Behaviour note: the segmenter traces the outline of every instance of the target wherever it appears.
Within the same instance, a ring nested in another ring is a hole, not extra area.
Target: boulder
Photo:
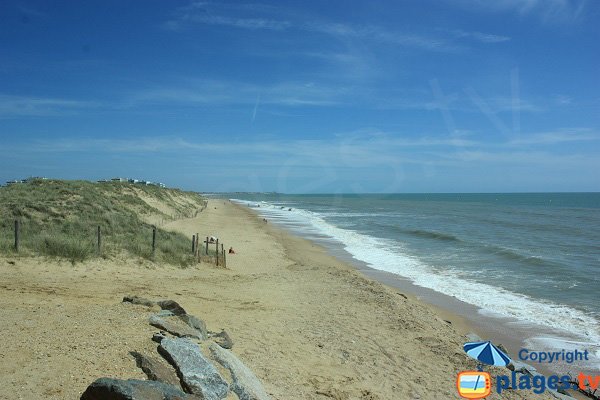
[[[137,380],[122,380],[110,378],[100,378],[93,382],[85,391],[80,398],[82,400],[201,400],[200,397],[188,394],[173,386],[161,382]]]
[[[224,367],[230,371],[233,379],[232,389],[238,396],[240,400],[267,400],[271,398],[266,392],[258,378],[254,375],[252,371],[247,367],[231,352],[213,343],[210,346],[210,350],[214,358]]]
[[[155,304],[157,304],[162,308],[160,309],[171,311],[173,314],[178,315],[182,315],[186,314],[186,311],[176,302],[172,300],[161,300],[163,301],[159,301]]]
[[[168,310],[161,310],[154,315],[156,315],[160,317],[172,317],[176,315],[172,312]]]
[[[231,349],[233,346],[233,342],[229,335],[228,335],[226,331],[222,330],[220,333],[214,334],[213,332],[212,336],[213,340],[220,346],[223,348],[227,349]]]
[[[175,316],[171,317],[161,317],[158,315],[152,315],[149,319],[149,323],[153,326],[168,332],[175,336],[180,337],[189,337],[204,340],[206,337],[202,332],[194,328],[183,322],[180,318]]]
[[[140,297],[136,296],[135,296],[125,296],[121,302],[125,302],[139,305],[143,305],[148,307],[152,307],[156,305],[156,302]]]
[[[190,314],[182,314],[184,315],[179,315],[179,318],[189,326],[192,328],[196,329],[197,331],[201,332],[202,336],[202,339],[205,340],[208,336],[206,325],[203,321]]]
[[[180,388],[180,381],[175,371],[171,366],[160,360],[134,351],[129,352],[136,361],[136,365],[147,375],[148,379],[169,384],[174,386]]]
[[[201,352],[199,346],[192,341],[186,338],[166,338],[161,341],[158,349],[160,354],[172,364],[178,372],[182,385],[186,391],[197,395],[206,400],[217,400],[225,398],[229,392],[229,385],[212,364]]]

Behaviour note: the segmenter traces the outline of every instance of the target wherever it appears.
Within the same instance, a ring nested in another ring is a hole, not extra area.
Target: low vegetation
[[[166,220],[195,215],[206,202],[199,194],[157,187],[116,182],[96,183],[80,181],[43,180],[39,179],[0,188],[0,253],[14,254],[14,221],[18,220],[21,228],[19,254],[25,256],[43,255],[67,259],[73,262],[81,261],[94,257],[113,257],[123,253],[155,261],[186,266],[193,262],[190,239],[181,234],[157,229],[156,251],[152,254],[152,226],[148,220]],[[102,232],[102,250],[97,249],[97,229],[99,225]]]

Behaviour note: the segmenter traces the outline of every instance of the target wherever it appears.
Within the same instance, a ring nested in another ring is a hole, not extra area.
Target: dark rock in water
[[[196,329],[191,327],[185,323],[178,317],[168,317],[162,318],[157,315],[152,315],[149,319],[149,324],[158,328],[166,331],[176,336],[181,337],[189,337],[203,340],[207,337],[202,332]]]
[[[198,331],[202,334],[202,338],[200,338],[204,340],[207,339],[208,335],[206,324],[201,320],[192,315],[188,314],[183,314],[185,315],[180,315],[179,318],[189,326],[192,328],[196,329]]]
[[[230,371],[233,379],[232,389],[238,396],[240,400],[267,400],[271,398],[266,392],[258,378],[254,375],[252,371],[247,367],[231,352],[215,344],[210,344],[210,350],[214,358],[222,365]]]
[[[201,398],[193,395],[187,394],[175,387],[161,382],[136,380],[121,380],[110,378],[100,378],[91,384],[81,396],[80,400],[200,400]]]
[[[228,394],[229,390],[229,385],[212,364],[205,358],[197,344],[188,339],[182,338],[164,338],[159,347],[159,353],[173,365],[177,369],[182,385],[187,391],[197,395],[206,400],[217,400],[225,398]]]
[[[165,364],[165,362],[142,354],[134,351],[130,352],[136,361],[136,365],[147,375],[148,379],[165,383],[180,387],[180,381],[174,369],[169,365]]]
[[[156,302],[140,297],[136,296],[125,296],[122,301],[122,302],[126,302],[139,305],[143,305],[148,307],[152,307],[156,305]]]
[[[186,311],[176,302],[172,300],[161,300],[163,301],[158,301],[157,304],[162,308],[160,309],[171,311],[173,314],[178,315],[182,315],[186,314]]]
[[[233,346],[233,341],[226,331],[222,330],[221,332],[216,334],[212,334],[213,339],[217,344],[223,348],[227,349],[231,349]]]

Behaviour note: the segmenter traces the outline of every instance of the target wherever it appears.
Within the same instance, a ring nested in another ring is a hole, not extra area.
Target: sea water
[[[588,368],[600,370],[600,193],[472,194],[300,195],[265,194],[236,194],[227,195],[232,200],[253,208],[270,221],[281,224],[306,238],[317,241],[330,249],[341,248],[356,260],[367,264],[370,268],[389,272],[408,279],[414,284],[452,297],[477,307],[480,313],[519,322],[531,328],[545,328],[543,337],[530,336],[528,344],[539,347],[588,349],[596,358]]]

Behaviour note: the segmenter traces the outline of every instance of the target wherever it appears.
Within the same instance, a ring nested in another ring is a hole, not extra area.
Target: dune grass
[[[184,266],[191,264],[194,260],[191,254],[190,239],[181,234],[158,229],[156,251],[152,255],[152,226],[141,219],[140,215],[153,215],[170,217],[143,201],[136,193],[142,193],[145,197],[162,202],[181,215],[193,215],[205,200],[199,194],[171,189],[123,183],[95,183],[82,181],[33,180],[29,182],[0,188],[0,253],[14,254],[14,221],[19,220],[21,225],[20,254],[26,256],[43,255],[65,259],[76,262],[95,257],[111,257],[124,252],[130,255],[160,262]],[[103,244],[101,254],[97,248],[97,226],[101,227]],[[175,202],[174,198],[185,198],[187,203]]]

